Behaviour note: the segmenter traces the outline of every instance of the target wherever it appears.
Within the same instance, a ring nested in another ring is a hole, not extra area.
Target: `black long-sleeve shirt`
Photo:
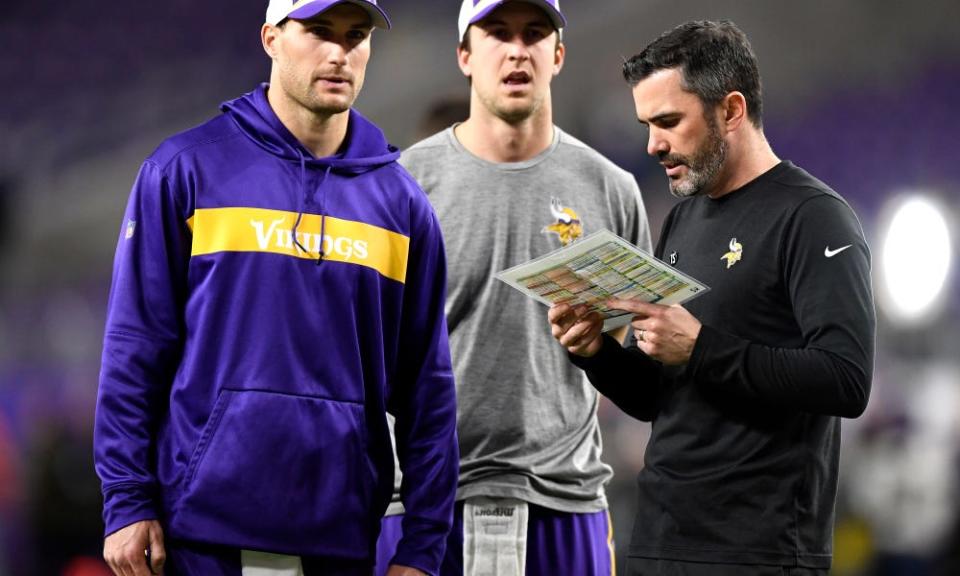
[[[628,555],[679,560],[829,567],[838,470],[840,417],[857,417],[865,409],[872,379],[875,321],[870,275],[870,254],[857,218],[845,201],[821,182],[787,161],[781,163],[749,184],[716,200],[701,195],[679,203],[666,220],[655,254],[711,287],[709,291],[684,305],[703,325],[687,366],[665,367],[643,354],[632,341],[625,349],[607,335],[599,355],[573,360],[586,371],[593,385],[628,414],[652,423],[652,432],[639,482],[639,510]]]

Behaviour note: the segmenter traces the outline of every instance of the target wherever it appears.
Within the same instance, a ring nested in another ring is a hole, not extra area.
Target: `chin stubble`
[[[725,161],[727,152],[726,143],[721,137],[715,121],[710,121],[707,140],[701,148],[689,160],[683,157],[676,158],[688,167],[688,174],[685,179],[677,181],[670,181],[670,191],[675,197],[684,198],[702,193],[713,183]]]

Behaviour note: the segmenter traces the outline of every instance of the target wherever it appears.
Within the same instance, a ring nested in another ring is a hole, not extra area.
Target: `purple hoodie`
[[[423,191],[396,161],[399,154],[372,123],[351,109],[346,140],[337,156],[317,159],[296,140],[270,109],[265,86],[225,104],[219,117],[165,141],[143,164],[129,200],[116,252],[105,334],[95,428],[95,465],[102,482],[107,535],[138,520],[160,519],[168,537],[289,554],[373,560],[380,519],[392,492],[393,464],[385,411],[396,415],[397,448],[404,475],[405,535],[394,561],[436,573],[450,526],[457,479],[456,405],[444,314],[445,262],[440,227]]]

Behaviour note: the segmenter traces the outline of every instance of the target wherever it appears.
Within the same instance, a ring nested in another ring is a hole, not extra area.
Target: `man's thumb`
[[[150,571],[154,574],[160,574],[166,558],[162,530],[157,523],[149,532],[149,550],[150,554],[148,560]]]

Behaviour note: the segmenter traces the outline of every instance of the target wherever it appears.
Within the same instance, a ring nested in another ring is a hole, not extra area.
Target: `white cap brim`
[[[464,0],[461,6],[458,23],[459,38],[462,42],[470,25],[476,23],[507,2],[516,1],[523,1],[541,8],[551,21],[555,28],[559,31],[566,27],[567,23],[565,18],[556,6],[544,0],[481,0],[475,6],[473,0]]]
[[[298,19],[309,19],[337,5],[345,3],[352,4],[362,9],[370,16],[372,25],[382,29],[391,29],[391,24],[385,12],[376,4],[363,0],[301,0],[289,5],[289,0],[272,0],[268,6],[266,17],[266,23],[276,25],[287,18]]]

